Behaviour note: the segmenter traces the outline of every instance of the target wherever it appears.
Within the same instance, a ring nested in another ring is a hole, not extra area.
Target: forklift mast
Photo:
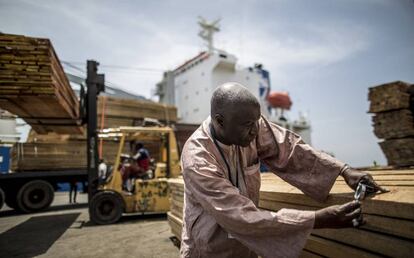
[[[81,101],[80,110],[80,115],[82,118],[82,124],[86,124],[87,128],[87,160],[88,182],[88,203],[97,191],[98,185],[98,171],[99,159],[98,155],[97,122],[97,100],[99,93],[105,91],[105,84],[104,74],[97,74],[99,63],[93,60],[87,60],[87,74],[86,83],[87,89],[86,94],[83,88],[81,88],[80,101]]]

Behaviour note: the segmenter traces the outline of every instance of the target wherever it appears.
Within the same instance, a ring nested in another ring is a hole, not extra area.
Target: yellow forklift
[[[97,224],[107,224],[114,223],[120,219],[123,213],[166,213],[169,209],[169,190],[167,179],[173,177],[178,177],[180,173],[179,157],[175,135],[172,129],[168,127],[122,127],[111,129],[105,129],[98,133],[98,138],[106,141],[114,141],[119,142],[119,147],[115,160],[106,163],[107,173],[99,178],[100,182],[97,190],[90,201],[89,207],[90,217],[93,222]],[[159,153],[153,153],[153,157],[158,157],[158,160],[152,162],[152,165],[142,178],[137,178],[132,180],[133,184],[131,189],[126,189],[122,174],[126,166],[131,166],[135,161],[131,159],[129,153],[134,151],[127,147],[136,142],[147,142],[158,147]]]
[[[91,221],[97,224],[109,224],[117,222],[124,213],[166,213],[169,209],[169,191],[167,178],[176,177],[180,175],[179,155],[175,135],[172,129],[168,127],[122,127],[109,129],[97,130],[97,97],[100,93],[105,91],[105,79],[104,74],[97,74],[99,63],[93,60],[87,60],[87,72],[86,87],[81,87],[80,96],[80,111],[81,123],[86,125],[87,131],[87,168],[89,215]],[[153,156],[159,158],[153,163],[152,172],[145,177],[135,179],[131,189],[125,189],[122,174],[126,165],[133,165],[134,161],[127,158],[134,151],[127,146],[135,142],[158,143],[158,155]],[[104,177],[99,174],[100,161],[98,157],[98,143],[100,139],[118,142],[119,146],[116,156],[111,160],[106,161],[106,173]]]

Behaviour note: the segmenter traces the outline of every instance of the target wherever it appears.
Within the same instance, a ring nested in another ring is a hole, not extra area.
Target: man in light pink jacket
[[[316,211],[304,211],[289,209],[281,209],[277,213],[258,209],[260,182],[260,163],[265,164],[268,169],[309,196],[320,201],[325,200],[338,175],[342,175],[349,186],[355,189],[361,180],[378,191],[385,191],[376,184],[369,174],[351,169],[345,164],[324,153],[317,151],[302,141],[298,135],[266,120],[260,113],[260,107],[256,98],[242,85],[235,83],[228,83],[216,88],[211,100],[211,115],[190,137],[183,148],[182,157],[183,176],[185,181],[184,220],[181,248],[181,257],[258,257],[298,257],[312,229],[325,227],[338,228],[352,226],[352,219],[361,217],[360,203],[352,202],[339,206],[333,206]]]

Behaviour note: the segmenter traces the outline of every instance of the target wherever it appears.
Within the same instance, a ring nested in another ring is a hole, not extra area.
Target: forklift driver
[[[136,146],[136,153],[133,157],[133,158],[136,162],[137,166],[138,164],[139,169],[145,173],[148,171],[150,163],[150,157],[149,152],[140,141]]]
[[[150,161],[150,156],[148,150],[144,148],[143,143],[138,143],[136,146],[136,154],[131,157],[128,155],[121,156],[121,168],[120,170],[122,174],[123,186],[124,190],[131,192],[133,192],[134,180],[138,178],[144,179],[148,179],[147,171],[149,171]]]

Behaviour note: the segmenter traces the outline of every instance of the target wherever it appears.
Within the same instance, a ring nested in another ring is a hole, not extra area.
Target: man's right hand
[[[336,205],[327,207],[323,209],[317,210],[315,214],[315,221],[314,228],[340,228],[351,227],[353,226],[352,221],[354,218],[359,219],[361,216],[361,212],[360,203],[356,201],[352,201],[341,205]]]

